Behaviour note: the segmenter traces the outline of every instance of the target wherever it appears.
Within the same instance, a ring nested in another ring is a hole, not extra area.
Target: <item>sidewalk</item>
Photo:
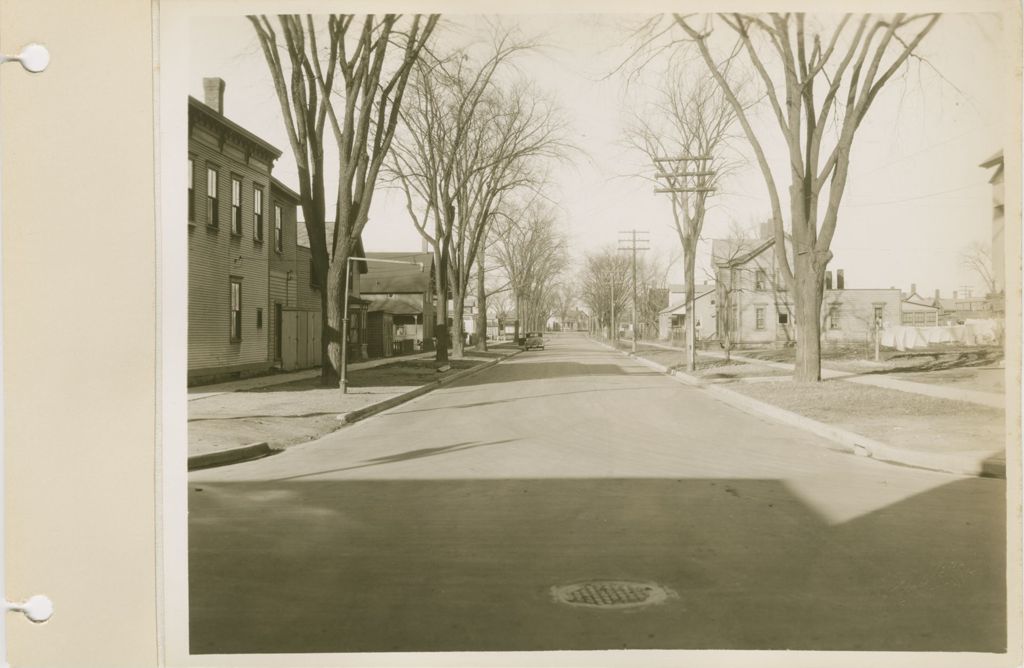
[[[248,390],[283,384],[305,379],[318,377],[321,373],[321,369],[317,367],[293,372],[278,373],[216,384],[197,386],[188,389],[188,400],[192,401],[231,392]],[[410,359],[428,359],[434,356],[434,352],[427,352],[379,359],[350,364],[346,367],[352,371],[374,367]]]
[[[343,395],[337,387],[319,386],[319,369],[250,379],[200,388],[189,396],[188,453],[190,469],[229,464],[269,455],[297,444],[317,439],[355,421],[363,419],[493,365],[518,352],[518,348],[498,344],[480,355],[471,350],[461,359],[453,360],[449,372],[437,373],[432,365],[433,352],[349,365],[349,391]]]
[[[1005,477],[1004,409],[1001,394],[998,408],[987,403],[971,402],[966,397],[976,398],[972,392],[939,387],[944,396],[921,390],[921,384],[887,379],[882,383],[861,383],[862,378],[845,372],[829,371],[822,376],[837,381],[804,386],[782,376],[730,377],[726,379],[688,374],[643,357],[644,350],[639,348],[637,354],[621,351],[649,367],[671,375],[681,382],[696,386],[737,408],[810,431],[838,444],[848,452],[885,461],[957,474]],[[792,365],[731,355],[737,364],[763,369],[792,371]],[[648,349],[686,352],[678,347],[637,342]],[[715,359],[725,357],[712,353],[705,356]],[[925,385],[925,391],[935,386]]]

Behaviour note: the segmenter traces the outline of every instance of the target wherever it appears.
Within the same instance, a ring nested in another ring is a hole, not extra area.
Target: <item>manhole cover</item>
[[[644,606],[663,602],[673,595],[670,590],[654,583],[648,582],[608,581],[588,581],[588,582],[552,587],[552,594],[558,602],[577,606],[595,608],[622,608]]]

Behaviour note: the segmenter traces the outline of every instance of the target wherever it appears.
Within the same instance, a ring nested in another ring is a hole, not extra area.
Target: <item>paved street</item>
[[[811,434],[755,418],[577,335],[554,335],[544,351],[533,351],[317,441],[264,460],[194,473],[189,477],[191,638],[192,653],[607,649],[611,648],[1001,651],[1005,647],[1004,480],[961,477],[890,465],[841,453]],[[670,592],[665,602],[632,608],[584,608],[556,601],[551,588],[591,580],[655,583]]]

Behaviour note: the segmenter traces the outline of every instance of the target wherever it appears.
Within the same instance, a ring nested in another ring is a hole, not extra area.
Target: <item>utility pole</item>
[[[632,352],[637,353],[637,333],[638,329],[637,314],[637,273],[636,252],[649,250],[649,238],[642,236],[638,238],[638,234],[647,235],[648,231],[634,229],[620,232],[618,251],[632,252],[632,286],[633,290],[632,303]]]
[[[683,208],[687,228],[683,234],[688,238],[690,229],[689,193],[700,193],[703,197],[717,189],[710,185],[717,172],[708,167],[712,157],[707,155],[682,155],[676,156],[654,158],[657,171],[654,177],[667,180],[667,187],[655,187],[655,193],[670,193],[673,199],[681,195],[677,203]],[[686,312],[687,370],[692,372],[696,366],[695,297],[694,272],[692,268],[687,268],[688,283]],[[702,226],[703,220],[697,222],[697,230]],[[689,243],[696,244],[696,239],[689,239]]]
[[[617,325],[615,319],[615,292],[614,288],[615,286],[614,281],[610,282],[611,296],[611,310],[609,328],[609,336],[614,346],[617,340],[617,332],[618,334]]]

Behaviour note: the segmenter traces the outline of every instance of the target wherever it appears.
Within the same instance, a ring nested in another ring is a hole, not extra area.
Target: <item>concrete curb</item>
[[[352,424],[409,401],[444,386],[473,375],[515,356],[522,352],[518,350],[500,359],[492,360],[416,388],[407,392],[374,404],[344,414],[341,420],[346,424]]]
[[[754,399],[679,371],[671,371],[665,366],[598,342],[607,347],[665,374],[682,383],[702,389],[723,402],[745,411],[808,431],[843,446],[844,451],[860,456],[866,456],[881,461],[954,474],[988,477],[1005,478],[1005,462],[988,461],[992,453],[981,451],[952,454],[923,452],[892,446],[859,434],[823,423]]]
[[[272,448],[265,441],[192,456],[188,456],[188,471],[192,471],[248,461],[265,457],[280,451]]]

